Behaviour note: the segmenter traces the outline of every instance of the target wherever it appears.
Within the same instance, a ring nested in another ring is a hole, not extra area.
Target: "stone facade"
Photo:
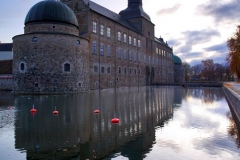
[[[172,50],[162,38],[156,38],[154,34],[154,25],[150,20],[143,17],[138,17],[124,20],[125,24],[110,18],[92,9],[93,2],[85,0],[60,0],[65,4],[74,11],[76,17],[79,23],[78,27],[74,25],[61,22],[41,21],[32,22],[25,25],[25,34],[13,37],[13,46],[14,50],[13,61],[13,77],[14,81],[13,88],[14,92],[34,92],[38,93],[65,92],[74,92],[91,89],[99,89],[126,86],[139,86],[159,84],[174,84]],[[108,12],[114,17],[119,15],[101,6],[94,4]],[[65,64],[70,65],[70,71],[64,71]]]
[[[14,50],[13,63],[13,80],[14,78],[13,91],[16,92],[42,92],[46,93],[51,92],[72,92],[89,89],[89,74],[88,67],[89,63],[88,58],[88,44],[89,44],[88,40],[81,38],[75,34],[68,34],[72,32],[63,33],[50,31],[52,32],[32,32],[28,34],[21,35],[13,37],[13,46]],[[64,72],[64,64],[70,64],[70,69]],[[47,24],[51,26],[56,24]],[[65,28],[62,25],[61,28]],[[23,68],[20,66],[23,65]]]
[[[127,20],[134,25],[140,32],[137,32],[101,14],[97,13],[91,9],[91,5],[86,5],[82,0],[62,0],[62,2],[66,4],[75,11],[75,14],[79,22],[83,22],[79,26],[80,31],[85,37],[89,39],[90,45],[89,43],[90,57],[90,88],[93,89],[124,86],[139,86],[157,84],[173,84],[173,73],[172,50],[164,41],[154,37],[154,24],[148,20],[142,17],[129,19]],[[93,53],[92,48],[94,42],[96,45],[96,53]],[[107,35],[107,28],[110,28],[111,32],[109,38]],[[107,49],[109,45],[111,49],[111,53],[108,56]],[[100,54],[101,44],[104,48],[104,52]],[[96,22],[96,31],[94,31],[93,22]],[[121,35],[121,40],[118,39],[118,31]],[[108,74],[107,70],[110,66],[111,71]],[[94,72],[94,67],[97,68],[97,72]],[[129,42],[129,37],[131,37],[131,45]],[[103,28],[103,32],[101,32],[101,25]],[[138,47],[138,40],[140,44]]]

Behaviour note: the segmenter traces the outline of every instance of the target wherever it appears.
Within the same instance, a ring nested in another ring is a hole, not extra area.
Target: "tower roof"
[[[175,55],[174,55],[173,54],[172,59],[175,65],[176,64],[181,65],[182,63],[181,59],[177,56]]]
[[[47,0],[39,2],[32,7],[29,11],[25,19],[25,25],[32,22],[48,21],[49,22],[61,22],[70,24],[74,25],[78,27],[78,22],[76,17],[73,11],[66,5],[58,1],[52,0]]]
[[[145,12],[144,11],[142,7],[142,0],[128,0],[128,7],[124,10],[122,10],[119,14],[125,18],[125,19],[129,19],[134,18],[142,17],[150,21],[151,21],[150,16]]]

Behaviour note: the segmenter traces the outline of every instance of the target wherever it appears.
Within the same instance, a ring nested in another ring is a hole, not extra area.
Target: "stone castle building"
[[[174,84],[174,74],[173,51],[163,39],[155,37],[154,25],[149,16],[142,8],[142,0],[128,0],[128,7],[117,14],[100,5],[88,0],[61,0],[61,2],[52,0],[38,2],[30,9],[25,19],[25,23],[24,34],[13,37],[13,91],[20,93],[28,93],[75,92],[92,89],[99,89],[126,86],[140,86],[158,84]]]

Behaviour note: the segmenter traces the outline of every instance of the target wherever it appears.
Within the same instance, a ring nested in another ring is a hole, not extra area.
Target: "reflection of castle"
[[[156,38],[154,26],[149,16],[143,11],[142,4],[142,0],[128,0],[128,8],[117,14],[89,0],[60,0],[63,2],[53,1],[43,1],[38,3],[31,8],[26,16],[25,23],[24,34],[13,37],[13,74],[14,92],[35,92],[39,93],[60,92],[75,92],[85,90],[103,88],[111,88],[121,86],[142,86],[154,84],[174,84],[173,54],[172,50],[162,38]]]
[[[173,96],[174,88],[170,87],[154,88],[144,87],[138,88],[123,88],[115,90],[111,89],[71,95],[47,96],[33,97],[29,98],[25,96],[20,96],[16,98],[16,106],[18,110],[16,114],[15,133],[16,142],[15,147],[19,149],[27,150],[27,157],[32,158],[58,158],[56,159],[75,157],[80,157],[80,159],[100,159],[107,156],[113,151],[118,150],[124,157],[136,157],[136,152],[148,150],[152,145],[155,138],[155,126],[160,126],[173,115],[172,104],[173,106]],[[111,120],[115,114],[120,120],[120,124],[116,125],[111,124]],[[29,113],[29,108],[34,104],[38,111],[34,116]],[[60,114],[57,116],[51,115],[55,104]],[[101,114],[94,114],[92,110],[99,109]],[[131,149],[133,145],[138,147]],[[36,153],[36,148],[38,148]]]

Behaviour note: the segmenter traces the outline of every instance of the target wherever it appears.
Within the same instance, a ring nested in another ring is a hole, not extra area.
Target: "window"
[[[127,43],[127,36],[128,35],[124,34],[124,43]]]
[[[131,46],[132,43],[132,39],[130,35],[129,37],[129,43]]]
[[[70,64],[69,63],[65,63],[64,66],[64,71],[66,72],[70,72]]]
[[[159,54],[160,56],[161,54],[161,50],[160,48],[158,52]]]
[[[93,23],[93,33],[97,33],[97,24],[94,20]]]
[[[24,71],[25,69],[25,65],[26,64],[22,63],[20,65],[20,71]]]
[[[120,60],[121,58],[121,49],[119,48],[117,52],[117,56]]]
[[[108,26],[107,31],[107,37],[110,37],[111,33],[110,35],[111,30]]]
[[[144,62],[146,65],[146,55],[144,55]]]
[[[107,56],[111,57],[109,56],[111,56],[111,46],[109,45],[107,45]]]
[[[133,52],[129,51],[129,60],[132,61],[132,53]]]
[[[138,47],[142,46],[141,45],[141,43],[139,39],[138,41]]]
[[[124,50],[124,58],[126,61],[127,57],[127,52],[128,51]]]
[[[148,49],[148,38],[146,38],[146,49]]]
[[[129,74],[131,74],[131,68],[129,68]]]
[[[78,3],[76,1],[74,8],[74,12],[77,12],[78,10]]]
[[[138,62],[141,62],[141,56],[139,52],[138,55]]]
[[[138,74],[141,74],[141,69],[139,67],[138,72]]]
[[[80,45],[80,41],[78,39],[76,42],[77,45]]]
[[[156,48],[156,54],[158,54],[158,48]]]
[[[147,64],[151,64],[151,57],[149,55],[149,63]]]
[[[98,71],[98,66],[94,66],[94,72],[97,73]]]
[[[134,46],[136,46],[136,38],[134,38]]]
[[[38,38],[37,37],[33,37],[32,40],[32,42],[37,42],[38,40]]]
[[[107,69],[107,73],[110,73],[111,71],[109,66]]]
[[[104,67],[101,67],[101,73],[104,73]]]
[[[104,35],[104,25],[101,24],[100,27],[100,35]]]
[[[137,69],[134,69],[134,73],[137,74]]]
[[[134,53],[134,60],[136,63],[137,59],[137,53]]]
[[[118,41],[121,41],[121,32],[118,32]]]
[[[101,44],[100,47],[100,55],[104,55],[104,44]]]
[[[127,68],[124,68],[124,73],[127,74]]]
[[[97,53],[97,44],[98,43],[94,42],[92,44],[92,53],[95,54]]]
[[[121,67],[118,67],[119,74],[121,74]]]

